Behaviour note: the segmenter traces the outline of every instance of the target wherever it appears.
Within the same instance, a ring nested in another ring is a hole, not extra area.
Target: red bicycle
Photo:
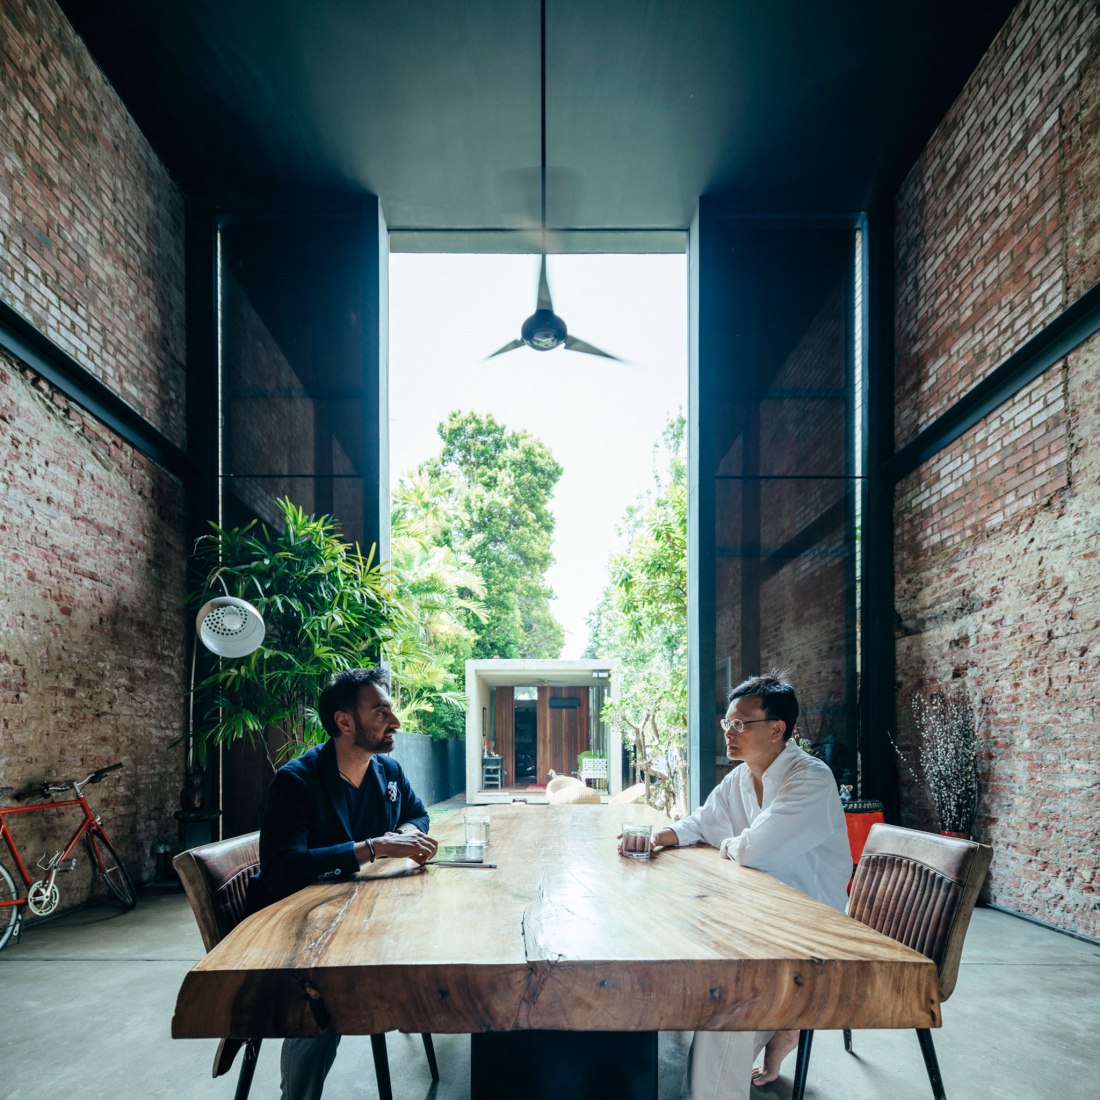
[[[60,900],[60,893],[56,882],[57,874],[74,870],[77,860],[72,854],[80,838],[85,837],[94,868],[105,884],[110,895],[126,911],[136,905],[136,895],[131,878],[103,829],[100,817],[90,807],[83,793],[84,786],[100,782],[110,773],[122,768],[122,763],[116,763],[92,772],[81,780],[47,781],[16,792],[11,786],[0,787],[0,799],[10,797],[21,800],[36,794],[46,797],[70,791],[77,797],[16,807],[0,807],[0,836],[6,845],[23,884],[25,895],[21,897],[12,874],[0,861],[0,950],[16,934],[25,910],[36,916],[47,916],[55,910]],[[14,839],[7,818],[16,814],[80,806],[84,816],[65,848],[39,860],[37,865],[44,873],[43,877],[33,881]]]

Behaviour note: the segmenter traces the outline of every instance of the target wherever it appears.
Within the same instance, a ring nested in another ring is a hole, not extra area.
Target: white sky
[[[439,451],[436,427],[454,408],[491,414],[510,429],[523,429],[544,441],[564,469],[552,504],[557,523],[552,551],[557,562],[547,577],[557,596],[551,609],[566,630],[562,658],[579,658],[587,642],[586,619],[608,581],[607,559],[618,546],[615,530],[627,506],[652,485],[653,448],[670,414],[686,406],[687,362],[687,256],[549,256],[548,277],[556,313],[566,321],[570,333],[628,361],[624,363],[558,349],[540,354],[524,347],[484,363],[484,357],[518,336],[521,323],[536,309],[538,257],[392,254],[390,261],[390,313],[389,358],[391,481]]]

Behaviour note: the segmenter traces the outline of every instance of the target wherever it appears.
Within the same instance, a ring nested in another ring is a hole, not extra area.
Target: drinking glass
[[[483,812],[466,812],[464,816],[466,844],[485,847],[489,845],[490,815]]]
[[[652,845],[652,826],[648,824],[624,823],[621,830],[622,836],[622,854],[626,857],[636,859],[649,859]]]

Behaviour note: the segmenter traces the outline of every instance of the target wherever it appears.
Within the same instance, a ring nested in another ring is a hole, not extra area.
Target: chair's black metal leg
[[[242,1063],[234,1096],[234,1100],[246,1100],[249,1095],[258,1056],[262,1040],[257,1038],[247,1040],[244,1045]]]
[[[431,1075],[433,1082],[437,1082],[440,1080],[432,1036],[430,1033],[422,1033],[422,1038],[425,1052]]]
[[[379,1100],[392,1100],[392,1091],[388,1063],[388,1057],[385,1034],[380,1033],[370,1035],[378,1088]]]
[[[852,1033],[851,1029],[843,1029],[844,1046],[847,1053],[852,1054],[853,1052]]]
[[[800,1030],[797,1052],[797,1058],[791,1096],[793,1100],[803,1100],[806,1085],[811,1047],[814,1034],[812,1030]]]
[[[945,1094],[931,1033],[929,1029],[917,1029],[917,1034],[935,1100],[946,1100]]]

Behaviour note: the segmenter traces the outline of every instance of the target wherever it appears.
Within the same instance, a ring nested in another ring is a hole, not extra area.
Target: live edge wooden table
[[[311,1036],[327,1025],[344,1035],[393,1031],[472,1034],[472,1097],[540,1096],[656,1097],[656,1031],[940,1027],[935,966],[924,957],[760,872],[739,867],[708,848],[667,849],[648,862],[619,858],[615,839],[624,821],[667,822],[658,812],[639,806],[544,806],[513,804],[485,808],[492,818],[487,868],[429,867],[406,874],[311,886],[247,919],[184,978],[171,1028],[174,1038]],[[460,843],[461,817],[432,832],[443,842]],[[407,871],[408,861],[394,861],[388,871]]]

